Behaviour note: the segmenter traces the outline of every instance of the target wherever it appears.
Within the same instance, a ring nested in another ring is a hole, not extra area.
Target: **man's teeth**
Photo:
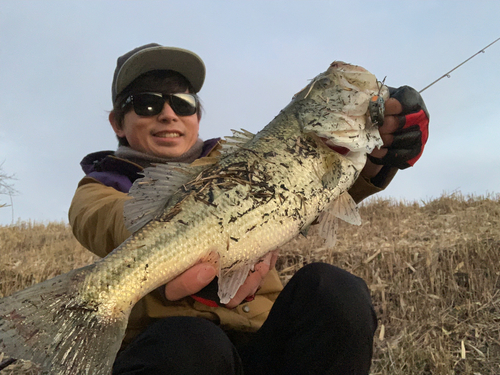
[[[179,133],[162,132],[158,133],[156,133],[155,136],[160,137],[170,138],[171,137],[178,137],[180,136]]]

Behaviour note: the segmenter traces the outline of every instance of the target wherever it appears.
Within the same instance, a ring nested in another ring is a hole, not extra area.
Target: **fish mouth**
[[[321,139],[326,146],[330,149],[344,156],[350,152],[351,150],[348,148],[342,146],[336,145],[330,140],[326,138],[321,138]]]
[[[327,145],[327,147],[336,152],[342,155],[345,155],[351,151],[347,148],[340,146],[331,145]]]

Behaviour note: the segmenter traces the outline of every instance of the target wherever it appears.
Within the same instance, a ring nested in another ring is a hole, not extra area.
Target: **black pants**
[[[112,375],[125,374],[221,374],[225,375],[236,374],[319,374],[366,375],[369,371],[372,353],[373,337],[377,324],[368,289],[363,280],[339,268],[323,263],[315,263],[304,267],[297,272],[280,294],[264,324],[259,331],[251,335],[245,344],[233,344],[226,333],[216,325],[204,319],[188,317],[174,317],[162,319],[151,325],[128,346],[116,359]]]

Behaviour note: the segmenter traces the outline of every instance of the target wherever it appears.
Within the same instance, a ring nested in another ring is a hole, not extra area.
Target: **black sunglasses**
[[[121,107],[122,109],[131,104],[132,104],[136,114],[140,116],[155,116],[162,112],[165,102],[168,102],[170,106],[177,115],[182,116],[189,116],[195,114],[197,111],[198,103],[198,99],[195,94],[185,93],[166,94],[149,92],[134,94],[129,96],[124,102]]]

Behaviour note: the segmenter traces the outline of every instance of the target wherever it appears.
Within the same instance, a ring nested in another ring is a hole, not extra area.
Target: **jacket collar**
[[[141,166],[128,160],[114,156],[114,151],[101,151],[88,154],[83,158],[80,164],[85,174],[88,175],[94,172],[117,172],[129,178],[133,182],[141,175],[137,174],[143,170]],[[216,148],[221,138],[213,138],[208,140],[204,141],[203,150],[200,157],[206,156]]]

